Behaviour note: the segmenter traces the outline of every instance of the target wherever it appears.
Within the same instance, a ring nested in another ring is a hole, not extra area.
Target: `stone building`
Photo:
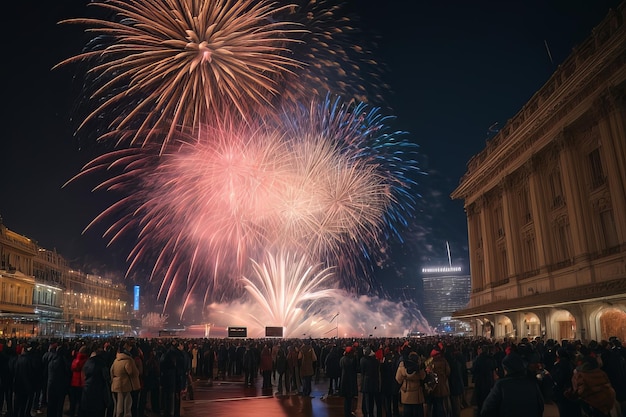
[[[492,337],[544,337],[558,340],[565,339],[602,340],[614,335],[626,340],[626,3],[622,3],[606,17],[558,68],[548,81],[482,150],[469,161],[467,171],[450,197],[464,200],[468,226],[471,284],[470,302],[467,308],[454,312],[453,317],[473,322],[474,334]]]
[[[130,332],[129,294],[124,286],[109,279],[72,269],[62,255],[38,246],[36,242],[7,228],[0,217],[0,338],[14,337],[18,338],[71,336],[82,335],[122,335]]]
[[[38,317],[33,304],[33,296],[35,285],[33,274],[33,260],[37,253],[37,246],[35,242],[6,228],[0,219],[0,338],[23,337],[31,337],[37,334]]]

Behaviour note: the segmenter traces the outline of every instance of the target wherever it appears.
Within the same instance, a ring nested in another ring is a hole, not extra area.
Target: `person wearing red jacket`
[[[88,346],[81,346],[78,352],[71,363],[71,371],[70,394],[69,398],[70,402],[69,407],[69,417],[77,417],[79,413],[79,409],[83,390],[85,381],[83,372],[83,367],[89,356]]]

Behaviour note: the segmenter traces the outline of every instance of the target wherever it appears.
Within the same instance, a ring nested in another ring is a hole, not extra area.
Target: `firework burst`
[[[98,188],[125,193],[125,197],[101,214],[94,222],[117,218],[105,234],[113,242],[132,232],[138,235],[137,243],[129,256],[132,268],[152,258],[154,279],[162,279],[161,292],[168,300],[175,290],[183,290],[188,297],[195,293],[204,292],[205,302],[233,297],[242,286],[238,279],[250,271],[250,260],[264,259],[266,251],[286,250],[306,255],[308,262],[337,268],[336,280],[345,288],[363,288],[369,281],[368,267],[377,250],[385,244],[399,216],[389,212],[410,213],[411,195],[401,190],[412,184],[407,173],[416,169],[412,155],[413,149],[387,130],[377,112],[365,105],[345,106],[338,100],[329,100],[299,109],[291,123],[278,126],[263,125],[253,131],[246,127],[235,130],[205,129],[202,134],[210,137],[192,141],[172,143],[164,149],[157,145],[117,150],[96,159],[81,172],[80,177],[103,169],[111,177]],[[374,144],[373,148],[365,150],[361,147]],[[403,152],[402,145],[412,152]],[[403,156],[409,157],[403,166]]]
[[[335,289],[328,287],[326,282],[332,275],[332,268],[321,268],[322,264],[313,267],[307,257],[299,257],[281,251],[277,257],[267,252],[266,261],[262,263],[252,262],[254,276],[250,278],[243,278],[244,286],[252,298],[256,301],[263,311],[262,320],[258,317],[250,317],[253,321],[258,321],[261,325],[269,323],[272,325],[286,328],[288,333],[295,333],[306,320],[310,314],[318,314],[325,299],[337,298],[339,292]]]
[[[302,29],[293,23],[275,20],[272,16],[285,9],[265,0],[100,0],[89,4],[101,8],[115,17],[111,20],[86,18],[69,19],[62,22],[86,25],[93,38],[86,51],[57,65],[86,61],[93,65],[87,73],[89,102],[98,103],[82,123],[82,127],[103,117],[111,117],[109,130],[100,137],[115,136],[120,143],[129,140],[130,145],[154,142],[165,144],[182,132],[195,135],[201,123],[218,124],[224,115],[234,112],[246,120],[268,105],[272,96],[278,94],[276,79],[300,66],[299,62],[289,57],[289,46]]]

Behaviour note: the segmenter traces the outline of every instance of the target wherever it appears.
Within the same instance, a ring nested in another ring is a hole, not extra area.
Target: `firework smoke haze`
[[[113,14],[114,20],[94,18],[75,18],[60,22],[86,25],[88,32],[94,35],[85,52],[61,62],[57,66],[84,61],[94,64],[87,73],[88,84],[89,103],[97,103],[80,128],[103,117],[111,118],[109,129],[99,139],[115,136],[118,143],[145,144],[150,142],[167,143],[179,133],[194,134],[201,123],[218,124],[224,115],[234,111],[247,121],[252,114],[267,113],[271,97],[278,94],[276,79],[300,66],[299,62],[290,57],[289,45],[302,29],[294,23],[274,20],[272,16],[286,8],[264,0],[105,0],[89,3]]]

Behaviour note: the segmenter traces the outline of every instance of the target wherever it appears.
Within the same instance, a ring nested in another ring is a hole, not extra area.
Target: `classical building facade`
[[[129,295],[124,286],[102,277],[73,270],[62,256],[56,252],[39,247],[36,242],[7,228],[0,217],[0,338],[9,337],[25,338],[34,337],[52,337],[86,335],[122,335],[130,332],[130,311]]]
[[[0,218],[0,338],[23,337],[31,337],[37,335],[38,318],[33,303],[33,296],[35,285],[33,274],[33,260],[37,253],[37,245],[31,240],[4,227]]]
[[[557,339],[602,340],[614,335],[626,340],[626,3],[622,3],[597,26],[587,40],[576,48],[548,81],[487,145],[485,149],[470,160],[467,171],[450,197],[463,200],[467,216],[471,273],[471,295],[468,307],[454,313],[453,317],[473,322],[474,334],[492,337],[543,337]]]

